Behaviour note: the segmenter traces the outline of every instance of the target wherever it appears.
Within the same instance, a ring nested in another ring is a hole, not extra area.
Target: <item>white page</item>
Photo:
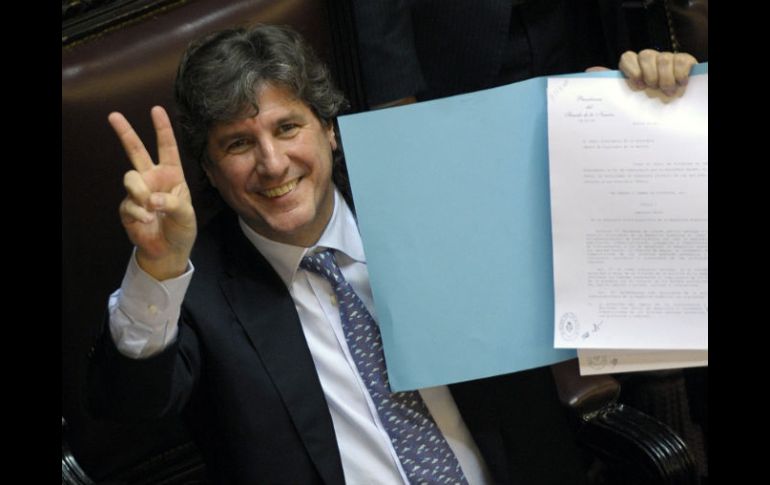
[[[708,366],[708,350],[648,350],[578,349],[578,356],[580,375],[587,375],[667,369]]]
[[[548,126],[555,299],[555,348],[628,349],[707,349],[708,241],[707,183],[708,179],[708,79],[706,74],[692,76],[684,95],[670,100],[659,94],[633,92],[623,79],[571,78],[548,78]]]

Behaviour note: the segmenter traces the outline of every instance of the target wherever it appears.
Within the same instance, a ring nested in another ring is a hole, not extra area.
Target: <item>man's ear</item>
[[[208,164],[213,163],[209,160],[202,163],[201,162],[201,167],[205,174],[208,180],[212,187],[217,188],[214,178],[210,170],[210,165]]]
[[[328,139],[333,151],[337,150],[338,146],[335,132],[334,127],[334,123],[331,119],[327,122],[328,126],[326,127]]]

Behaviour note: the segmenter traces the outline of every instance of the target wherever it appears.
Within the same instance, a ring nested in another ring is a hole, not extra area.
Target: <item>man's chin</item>
[[[311,245],[320,238],[320,234],[323,228],[319,230],[314,228],[312,223],[314,219],[306,217],[285,217],[281,218],[268,219],[259,224],[249,224],[255,231],[269,239],[294,245],[302,245],[306,246]]]

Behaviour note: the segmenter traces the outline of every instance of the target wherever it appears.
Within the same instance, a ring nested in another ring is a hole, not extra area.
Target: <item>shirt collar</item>
[[[243,219],[239,217],[239,224],[245,236],[269,262],[287,287],[291,286],[302,258],[307,254],[321,249],[328,248],[341,252],[353,260],[362,263],[366,261],[360,236],[358,231],[357,224],[352,212],[336,187],[334,187],[334,208],[330,220],[318,241],[314,246],[308,248],[277,242],[267,238],[257,233],[247,225]]]

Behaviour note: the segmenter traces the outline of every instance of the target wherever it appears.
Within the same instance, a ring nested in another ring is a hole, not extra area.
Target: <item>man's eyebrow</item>
[[[305,120],[305,114],[300,111],[292,108],[289,112],[282,114],[275,119],[272,123],[274,125],[280,125],[287,122],[300,121]]]
[[[214,137],[214,141],[217,145],[222,146],[235,139],[250,136],[249,130],[240,128],[223,128],[222,132]]]

